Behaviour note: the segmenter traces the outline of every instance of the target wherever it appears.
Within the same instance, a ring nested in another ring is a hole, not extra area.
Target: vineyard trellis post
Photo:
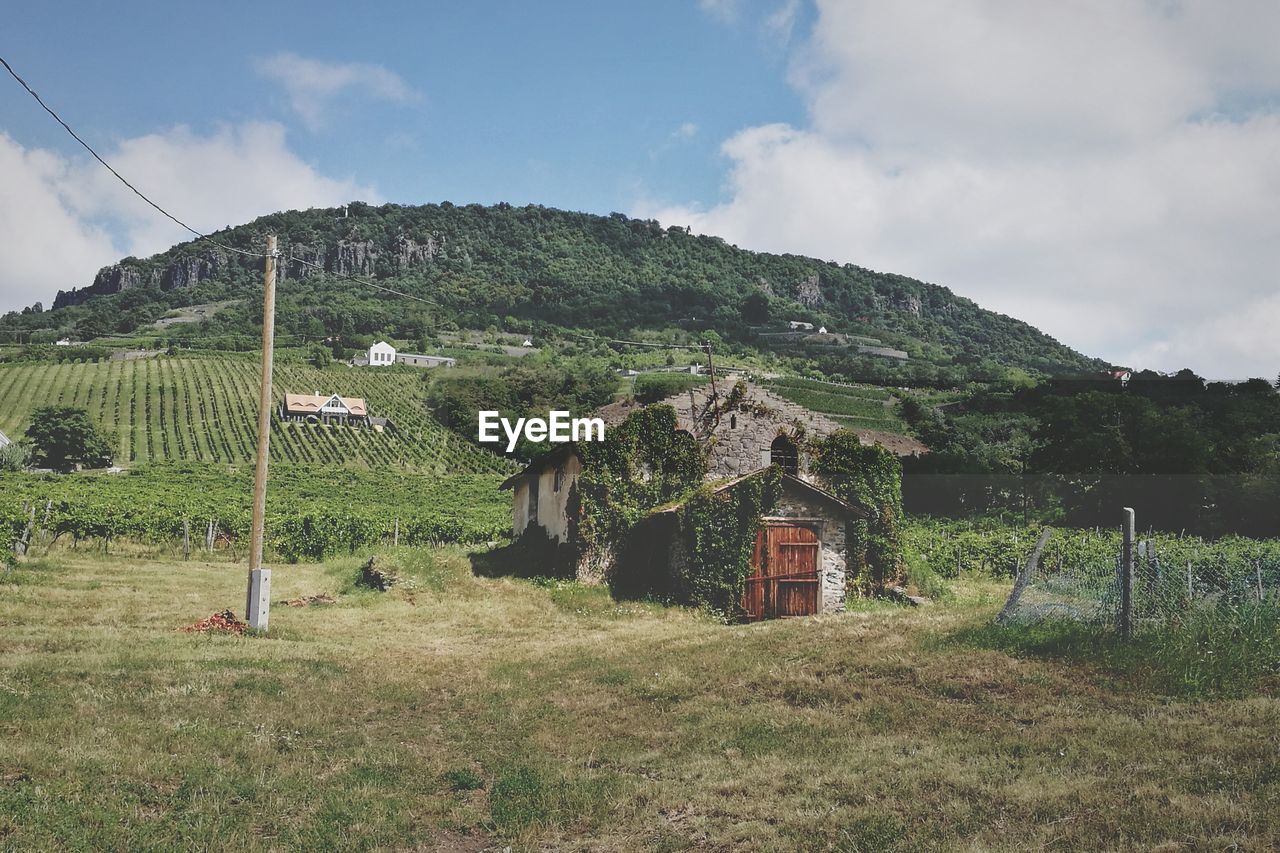
[[[246,620],[251,629],[267,631],[269,618],[271,571],[262,567],[268,469],[272,392],[272,379],[274,336],[274,313],[276,278],[277,236],[268,235],[264,263],[264,297],[262,343],[262,372],[258,427],[258,435],[249,559],[249,574],[246,605]]]
[[[185,518],[183,520],[183,557],[184,561],[190,560],[190,520]]]
[[[1135,530],[1135,514],[1133,509],[1125,507],[1123,511],[1123,544],[1121,562],[1119,569],[1120,602],[1119,623],[1119,633],[1125,639],[1131,638],[1133,631],[1134,603],[1133,598]]]

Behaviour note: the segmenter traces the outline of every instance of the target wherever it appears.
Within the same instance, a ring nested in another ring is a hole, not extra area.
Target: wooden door
[[[810,527],[792,524],[768,524],[757,532],[752,562],[753,572],[746,580],[742,605],[749,619],[758,619],[816,614],[819,610],[818,537]]]

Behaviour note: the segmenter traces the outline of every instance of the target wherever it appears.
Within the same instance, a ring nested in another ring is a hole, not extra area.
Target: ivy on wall
[[[742,615],[741,601],[746,578],[750,573],[754,544],[763,516],[773,511],[782,492],[782,470],[776,466],[772,466],[719,493],[714,493],[710,486],[703,486],[683,503],[676,513],[678,541],[682,547],[683,557],[673,565],[676,594],[683,603],[707,609],[727,619],[734,619]]]
[[[570,495],[569,516],[571,520],[570,539],[578,548],[580,561],[601,575],[636,523],[652,509],[670,501],[701,483],[706,473],[706,462],[701,448],[689,433],[678,429],[675,409],[660,404],[632,412],[620,425],[610,429],[603,442],[584,442],[578,446],[583,468]]]
[[[840,430],[822,439],[812,441],[814,472],[837,497],[849,504],[863,506],[872,512],[870,518],[853,521],[848,528],[847,584],[849,592],[864,595],[900,578],[902,566],[900,531],[902,515],[902,481],[901,464],[895,455],[880,445],[864,446],[854,431]]]

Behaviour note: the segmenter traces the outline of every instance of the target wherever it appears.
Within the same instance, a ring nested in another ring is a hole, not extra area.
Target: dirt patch
[[[334,604],[338,601],[332,593],[320,593],[282,601],[277,602],[285,606],[296,607],[306,607],[316,605],[323,605]]]
[[[387,591],[393,586],[399,583],[399,576],[378,565],[376,557],[372,557],[362,567],[360,576],[357,580],[358,585],[381,591]]]
[[[243,637],[248,626],[236,618],[231,610],[226,610],[211,615],[179,630],[186,633],[228,633]]]

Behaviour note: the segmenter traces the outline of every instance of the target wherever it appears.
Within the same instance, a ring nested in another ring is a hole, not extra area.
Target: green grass
[[[22,435],[35,408],[53,404],[84,407],[111,438],[115,462],[121,466],[160,461],[252,463],[256,449],[259,367],[255,356],[226,355],[174,357],[78,364],[20,363],[0,365],[0,429],[12,437]],[[447,431],[431,419],[425,408],[422,372],[409,369],[353,369],[338,364],[322,370],[297,362],[280,362],[274,367],[273,388],[277,401],[286,393],[333,392],[366,399],[372,415],[390,417],[397,429],[395,433],[335,426],[272,422],[271,460],[309,465],[341,464],[377,468],[393,466],[440,473],[510,471],[511,464]]]
[[[336,592],[336,605],[274,608],[267,636],[243,638],[178,633],[180,626],[244,601],[244,569],[233,565],[59,556],[0,573],[0,842],[6,848],[350,848],[659,850],[896,849],[1274,849],[1280,842],[1280,701],[1266,681],[1247,696],[1180,701],[1092,655],[980,640],[1008,585],[964,578],[950,603],[917,609],[881,605],[838,616],[723,627],[694,612],[634,604],[620,610],[602,591],[571,584],[475,578],[463,551],[403,551],[383,555],[415,584],[386,593],[346,591],[362,555],[325,564],[276,567],[273,600]]]

